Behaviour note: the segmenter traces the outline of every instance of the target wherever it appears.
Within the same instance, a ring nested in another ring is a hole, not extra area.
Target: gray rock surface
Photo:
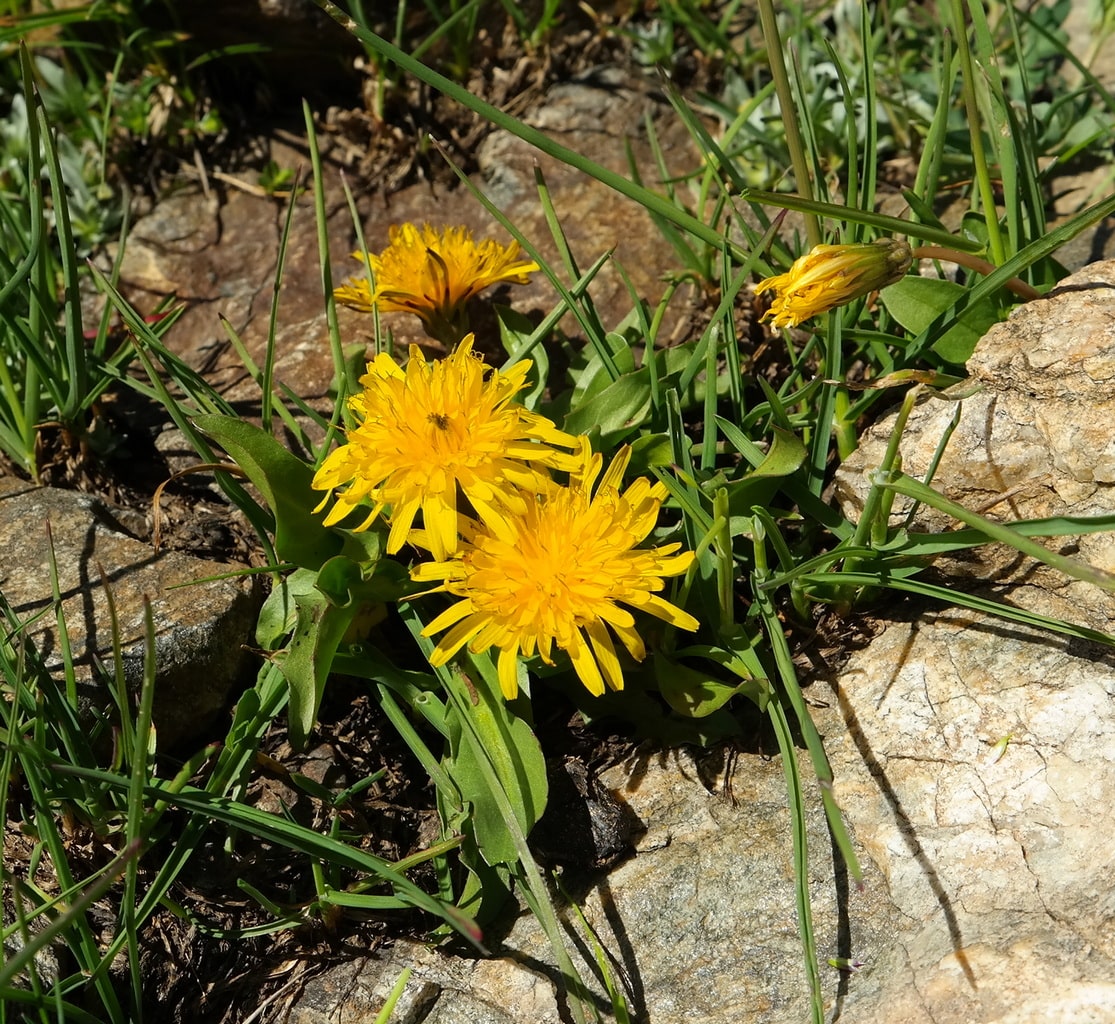
[[[644,209],[583,173],[544,154],[502,130],[486,137],[476,153],[485,192],[540,249],[555,266],[561,266],[538,197],[535,168],[543,175],[563,230],[583,273],[601,254],[614,249],[614,259],[627,274],[637,294],[647,299],[652,308],[664,291],[663,275],[680,270],[682,258],[671,249]],[[676,116],[664,114],[664,100],[649,78],[628,76],[613,68],[602,68],[551,88],[543,103],[522,118],[565,146],[626,177],[631,175],[623,140],[630,142],[631,154],[648,187],[657,188],[658,177],[644,125],[646,118],[653,124],[666,164],[678,172],[696,167],[699,160],[691,140]],[[591,294],[608,330],[619,326],[608,311],[630,311],[631,297],[622,277],[612,265],[606,265],[594,281]],[[553,291],[539,278],[546,310],[554,303]],[[674,311],[664,321],[664,338],[679,321]],[[684,306],[679,296],[671,305],[675,311]]]
[[[960,405],[928,396],[912,413],[901,441],[904,471],[921,479],[958,411],[958,421],[933,480],[933,486],[955,502],[1000,521],[1115,512],[1115,290],[1115,260],[1092,265],[1065,279],[1046,297],[1018,307],[1007,322],[992,327],[967,364],[977,390]],[[1009,601],[1016,605],[1107,631],[1115,618],[1115,601],[1110,594],[1020,557],[1013,549],[989,545],[959,559],[940,561],[938,568],[955,576],[982,581],[989,593],[1010,584]],[[873,426],[837,473],[836,492],[848,516],[855,520],[868,489],[867,473],[879,465],[895,420],[888,416]],[[1046,541],[1047,545],[1108,571],[1115,570],[1115,544],[1110,533]],[[917,522],[923,529],[945,530],[957,525],[952,519],[922,507]],[[910,505],[900,499],[896,504],[896,523]]]
[[[118,616],[124,674],[132,693],[138,692],[144,661],[144,598],[151,600],[155,626],[156,684],[154,719],[162,748],[187,738],[204,740],[206,723],[224,706],[233,687],[250,679],[252,664],[242,645],[250,642],[261,599],[251,576],[197,582],[234,571],[236,567],[172,551],[154,552],[151,546],[127,536],[118,511],[87,495],[51,488],[39,488],[13,478],[0,476],[0,549],[6,553],[0,572],[0,590],[20,620],[34,619],[26,634],[52,671],[62,671],[57,620],[51,608],[50,550],[53,545],[67,631],[78,673],[79,695],[85,704],[103,709],[112,705],[110,695],[91,670],[94,656],[111,668],[114,659],[106,588],[111,590]]]
[[[1110,881],[1115,865],[1108,809],[1115,796],[1115,657],[1111,649],[1076,645],[974,614],[947,611],[888,626],[841,671],[833,707],[822,719],[839,799],[863,853],[882,872],[896,927],[879,945],[855,950],[870,966],[854,978],[843,1019],[861,1024],[983,1024],[1115,1021],[1115,896]]]
[[[875,971],[858,983],[852,1018],[869,1022],[1115,1021],[1115,902],[1108,882],[1114,862],[1105,811],[1115,796],[1115,658],[1111,649],[1073,642],[960,610],[928,611],[916,622],[892,623],[847,665],[837,686],[841,716],[828,730],[827,746],[837,774],[837,792],[863,846],[883,872],[903,924]],[[952,499],[1000,520],[1115,511],[1115,422],[1110,383],[1115,375],[1115,261],[1090,266],[1063,281],[1048,297],[1022,306],[982,339],[968,366],[980,389],[963,402],[959,420],[933,484]],[[940,563],[961,588],[986,592],[1015,605],[1110,631],[1115,609],[1111,593],[1064,577],[1004,547],[988,547],[972,558]],[[914,410],[902,439],[903,467],[914,476],[923,473],[957,407],[930,398]],[[839,494],[853,517],[865,492],[864,472],[879,463],[893,421],[876,424],[839,472]],[[1110,533],[1050,541],[1107,570],[1115,566]],[[954,525],[924,508],[918,524],[940,529]]]

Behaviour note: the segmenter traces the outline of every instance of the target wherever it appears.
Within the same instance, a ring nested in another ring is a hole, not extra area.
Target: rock
[[[872,965],[853,978],[844,1014],[858,1024],[1001,1024],[1009,1022],[1109,1022],[1115,1020],[1115,900],[1109,882],[1115,862],[1105,810],[1115,798],[1115,723],[1109,711],[1115,691],[1115,659],[1111,650],[1071,643],[975,614],[952,610],[889,626],[840,673],[836,702],[823,719],[838,799],[861,847],[881,872],[896,912],[893,931],[874,947],[855,946],[855,955]]]
[[[367,958],[347,962],[316,975],[307,982],[285,1020],[289,1024],[318,1024],[327,1021],[336,1021],[338,1008],[343,1006],[343,1020],[350,1024],[374,1024],[399,976],[407,965],[398,966],[392,959]],[[436,987],[418,977],[411,977],[401,995],[390,1018],[392,1024],[422,1024],[438,994]],[[422,947],[414,946],[419,956]],[[403,943],[404,948],[409,950],[411,945]]]
[[[204,369],[207,381],[231,401],[259,403],[259,392],[230,343],[221,316],[244,342],[258,365],[264,358],[284,210],[279,201],[231,188],[222,199],[188,191],[161,201],[149,215],[140,219],[127,243],[121,271],[122,284],[130,299],[145,313],[167,295],[175,295],[187,308],[164,342],[196,370]],[[301,397],[311,400],[326,397],[333,374],[317,256],[313,207],[307,200],[295,212],[295,230],[287,252],[289,267],[280,296],[275,365],[276,380],[292,386]],[[335,217],[333,227],[339,250],[344,227]]]
[[[92,673],[94,656],[112,669],[113,649],[106,586],[111,590],[119,622],[124,676],[131,693],[138,693],[144,662],[144,598],[151,600],[155,629],[156,684],[154,717],[161,749],[205,738],[204,729],[227,702],[234,687],[250,678],[253,660],[242,647],[251,640],[261,598],[251,577],[198,581],[208,577],[225,576],[236,567],[169,550],[156,554],[149,545],[130,538],[120,527],[116,510],[87,495],[50,488],[38,488],[10,477],[0,478],[0,550],[7,552],[2,583],[4,595],[15,615],[24,621],[34,619],[24,637],[34,645],[49,671],[60,674],[62,665],[56,619],[51,609],[50,550],[53,545],[67,630],[77,671],[80,701],[85,708],[109,709],[113,701],[103,682]]]
[[[914,622],[893,622],[846,666],[837,685],[839,716],[829,712],[826,743],[837,780],[837,794],[861,844],[883,873],[901,922],[869,974],[855,983],[848,1018],[867,1024],[1115,1020],[1115,903],[1106,883],[1115,861],[1099,809],[1115,800],[1115,731],[1109,710],[1115,690],[1113,651],[956,609],[928,612]],[[1064,280],[1048,297],[1024,305],[982,339],[968,366],[981,390],[963,402],[960,418],[933,482],[947,497],[999,519],[1110,513],[1114,499],[1111,380],[1115,375],[1115,336],[1110,315],[1115,262],[1093,265]],[[1110,594],[1052,571],[1004,547],[991,547],[972,558],[939,564],[964,589],[991,592],[1015,605],[1109,631],[1115,608]],[[928,399],[914,410],[901,443],[906,472],[922,475],[957,407]],[[878,464],[894,422],[882,420],[838,473],[838,492],[848,514],[862,506],[865,470]],[[1099,534],[1072,541],[1079,557],[1107,569],[1115,567],[1111,536]],[[925,507],[917,516],[922,528],[943,529],[953,525]]]
[[[663,1024],[737,1024],[799,1024],[809,1018],[806,984],[796,921],[791,842],[783,771],[777,761],[756,753],[737,756],[728,793],[722,769],[723,752],[706,753],[700,760],[687,751],[672,751],[607,770],[601,778],[646,826],[634,856],[606,874],[564,873],[563,883],[609,954],[614,981],[624,990],[631,1018]],[[398,944],[383,962],[367,966],[382,988],[410,965],[416,991],[439,993],[428,1016],[411,1018],[429,1024],[557,1024],[568,1019],[564,995],[555,998],[556,968],[551,950],[535,918],[523,912],[502,937],[497,927],[484,936],[494,955],[486,960],[411,944]],[[848,878],[834,871],[830,843],[818,800],[808,815],[814,921],[821,960],[884,947],[897,924],[897,911],[886,902],[882,877],[870,865],[865,889],[848,892]],[[568,929],[577,935],[574,959],[591,992],[591,1004],[612,1019],[584,929],[568,906],[562,913]],[[843,976],[827,965],[820,967],[830,1002],[840,997]],[[812,777],[805,754],[798,759],[805,778]],[[309,1024],[330,1019],[324,1015],[298,1021]]]
[[[531,847],[542,864],[583,869],[606,870],[634,851],[632,840],[641,827],[630,810],[607,789],[592,770],[576,757],[564,756],[547,760],[547,781],[548,793],[545,811],[530,834]]]
[[[1115,392],[1115,328],[1110,315],[1115,276],[1115,260],[1092,265],[1063,280],[1048,296],[1018,307],[1007,321],[994,326],[980,342],[967,365],[978,392],[963,400],[959,419],[933,480],[933,486],[952,500],[999,521],[1067,515],[1110,514],[1115,507]],[[988,546],[958,559],[942,560],[937,567],[951,575],[980,580],[999,590],[1009,582],[1011,603],[1107,631],[1115,618],[1115,602],[1109,594],[1024,558],[1005,546]],[[912,412],[901,442],[903,469],[912,476],[923,477],[958,408],[955,403],[928,397]],[[847,515],[855,519],[869,487],[865,473],[879,465],[895,421],[889,416],[867,430],[857,451],[837,470],[836,493]],[[1115,547],[1110,533],[1049,540],[1050,548],[1072,550],[1077,558],[1106,570],[1115,570]],[[958,525],[950,518],[923,506],[917,520],[921,529],[942,530]],[[900,499],[895,506],[895,524],[910,506]]]
[[[636,292],[653,308],[665,291],[663,276],[682,270],[682,257],[668,246],[645,209],[580,171],[545,155],[511,134],[499,130],[487,136],[476,153],[485,193],[542,251],[555,267],[561,266],[538,196],[535,167],[542,173],[559,220],[582,273],[603,253],[614,250],[614,261],[625,270]],[[623,143],[628,143],[637,168],[649,188],[656,189],[659,175],[644,124],[649,119],[654,126],[666,162],[679,174],[700,164],[690,136],[649,79],[627,74],[615,68],[600,68],[552,87],[541,104],[524,114],[523,121],[556,139],[559,143],[628,178],[631,172]],[[591,295],[609,331],[619,325],[607,312],[631,309],[630,292],[614,266],[606,265],[592,284]],[[660,334],[666,339],[679,322],[680,297],[676,297]],[[553,303],[552,291],[540,276],[535,291],[542,290],[547,311]]]

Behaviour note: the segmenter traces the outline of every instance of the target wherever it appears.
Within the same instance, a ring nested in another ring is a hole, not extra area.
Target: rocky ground
[[[1106,880],[1114,866],[1104,811],[1115,797],[1114,664],[1109,650],[958,611],[904,606],[862,624],[871,641],[825,658],[813,650],[808,693],[837,777],[837,792],[867,873],[860,888],[834,862],[819,803],[810,819],[811,877],[819,956],[860,964],[854,971],[822,967],[830,1016],[862,1024],[1115,1022],[1115,904]],[[560,718],[552,753],[577,753],[631,819],[630,848],[609,868],[569,868],[565,883],[606,947],[636,1019],[661,1024],[797,1024],[807,1016],[782,769],[760,732],[752,744],[710,751],[656,750],[570,726]],[[152,551],[149,477],[118,475],[102,497],[0,480],[0,540],[20,554],[4,582],[5,596],[23,613],[49,602],[45,552],[28,542],[27,522],[51,521],[69,609],[85,651],[104,651],[102,565],[119,602],[129,590],[126,642],[140,637],[139,597],[155,598],[162,701],[156,716],[167,748],[223,735],[228,702],[245,677],[218,678],[211,665],[252,670],[242,650],[261,596],[251,583],[224,579],[181,592],[174,582],[221,575],[226,557],[253,558],[247,533],[205,486],[170,489],[164,549]],[[549,1024],[568,1019],[545,942],[530,916],[511,916],[491,939],[492,959],[479,959],[364,923],[238,945],[217,940],[166,915],[153,935],[147,962],[176,1021],[208,1020],[372,1021],[401,969],[415,973],[392,1020],[400,1024]],[[1111,513],[1115,468],[1109,388],[1115,369],[1115,263],[1092,264],[986,336],[968,368],[984,389],[968,401],[935,484],[954,499],[1002,517]],[[677,262],[643,212],[581,175],[429,104],[411,131],[372,125],[357,104],[322,114],[331,255],[340,271],[355,241],[340,176],[349,175],[370,248],[380,247],[392,222],[433,219],[491,232],[485,212],[416,141],[419,129],[440,128],[479,185],[523,231],[552,253],[534,182],[536,158],[581,265],[611,250],[638,293],[654,303]],[[253,165],[202,166],[181,171],[135,223],[123,257],[122,285],[141,310],[172,294],[187,305],[168,342],[251,417],[259,406],[218,317],[225,317],[258,359],[266,338],[284,204],[255,186]],[[626,138],[640,166],[652,165],[643,119],[657,123],[667,163],[686,169],[694,157],[687,138],[668,117],[657,78],[618,59],[585,28],[557,65],[503,55],[479,89],[597,162],[627,173]],[[319,743],[295,762],[278,730],[266,749],[287,767],[335,785],[386,765],[391,773],[364,822],[386,856],[404,855],[431,811],[404,758],[360,695],[338,688],[326,710]],[[310,402],[327,402],[331,372],[311,204],[298,200],[279,299],[277,376]],[[975,577],[988,595],[1110,633],[1115,612],[1109,594],[991,549],[977,560],[938,566],[946,585],[970,588]],[[189,463],[180,434],[120,398],[119,419],[159,480]],[[283,167],[307,166],[306,141],[291,110],[252,145]],[[839,474],[838,498],[853,510],[890,427],[880,422]],[[916,473],[954,407],[927,401],[907,427],[906,466]],[[260,805],[316,812],[275,770],[257,784]],[[631,305],[624,278],[609,264],[593,292],[599,309],[624,313]],[[672,302],[670,333],[683,339],[707,313],[696,288]],[[224,922],[247,923],[246,912],[217,894],[217,878],[186,879]],[[542,278],[504,298],[535,319],[555,302]],[[1091,535],[1070,549],[1092,564],[1115,571],[1115,555],[1103,535]],[[367,336],[366,320],[342,310],[342,332],[351,341]],[[1104,251],[1103,231],[1079,247],[1081,265]],[[391,322],[400,343],[418,339],[403,317]]]

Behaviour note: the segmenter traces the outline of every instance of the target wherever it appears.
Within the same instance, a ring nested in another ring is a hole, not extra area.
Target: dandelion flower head
[[[796,260],[786,273],[765,279],[755,289],[757,295],[773,290],[776,295],[762,320],[772,319],[774,328],[793,327],[811,317],[848,303],[861,296],[895,282],[905,275],[913,260],[909,244],[897,239],[885,238],[872,243],[840,245],[818,245]]]
[[[374,282],[374,289],[366,279],[352,279],[333,293],[339,302],[361,311],[412,312],[421,318],[430,336],[454,342],[461,336],[465,304],[470,298],[499,282],[526,284],[529,280],[528,274],[539,269],[535,262],[521,259],[518,243],[503,245],[488,239],[477,244],[469,230],[463,227],[446,227],[439,230],[426,223],[420,228],[410,222],[389,228],[389,245],[379,255],[369,254],[368,259]],[[354,253],[354,258],[363,260],[363,253]]]
[[[551,665],[554,646],[566,651],[580,680],[593,695],[623,688],[623,676],[611,634],[616,635],[633,658],[642,661],[647,651],[628,606],[690,631],[700,625],[693,616],[660,597],[664,578],[684,573],[695,556],[674,543],[654,548],[637,548],[655,526],[667,488],[640,477],[621,493],[621,479],[630,457],[630,448],[621,449],[593,492],[603,462],[582,439],[581,464],[566,487],[554,483],[530,496],[518,510],[497,510],[467,527],[459,556],[451,561],[423,563],[412,570],[414,580],[441,583],[437,588],[460,599],[426,626],[424,636],[445,632],[435,646],[430,664],[443,665],[466,644],[473,653],[498,648],[498,674],[503,694],[510,700],[517,694],[518,660],[538,654]]]
[[[332,493],[335,502],[324,519],[325,525],[335,524],[361,503],[371,502],[370,513],[357,529],[366,529],[387,509],[390,523],[387,551],[394,554],[411,538],[417,513],[421,512],[424,543],[439,560],[453,555],[458,543],[458,496],[463,494],[478,512],[500,500],[514,508],[523,506],[518,491],[546,485],[550,468],[569,469],[578,464],[575,456],[559,449],[577,449],[577,439],[558,430],[551,421],[511,401],[524,386],[531,363],[525,359],[504,372],[492,371],[472,352],[473,336],[469,334],[450,357],[429,362],[415,345],[404,371],[388,354],[378,354],[360,380],[363,390],[348,401],[359,422],[347,435],[347,443],[331,453],[314,476],[312,487]],[[329,502],[327,494],[318,511]]]

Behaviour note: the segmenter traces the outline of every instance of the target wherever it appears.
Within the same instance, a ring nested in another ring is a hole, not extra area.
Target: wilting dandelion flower
[[[660,597],[664,578],[684,573],[695,556],[674,543],[654,548],[637,548],[655,526],[666,485],[639,478],[621,493],[621,478],[630,458],[630,448],[621,449],[593,492],[603,462],[582,439],[581,464],[566,487],[554,483],[535,492],[515,510],[488,509],[480,522],[464,521],[464,539],[457,559],[423,563],[412,570],[414,580],[441,583],[438,589],[461,599],[428,624],[424,636],[448,630],[437,643],[430,662],[435,666],[445,663],[466,644],[473,653],[498,648],[498,674],[503,694],[510,700],[517,694],[518,660],[536,654],[551,665],[554,646],[566,651],[581,681],[595,696],[623,686],[623,676],[612,638],[614,632],[634,659],[642,661],[647,651],[628,606],[690,631],[700,625],[693,616]]]
[[[369,515],[357,529],[367,529],[385,509],[389,509],[388,553],[395,553],[409,538],[417,515],[421,510],[424,542],[438,560],[452,556],[458,541],[458,494],[463,494],[478,512],[498,501],[522,508],[518,491],[547,485],[549,468],[569,469],[578,464],[576,456],[555,449],[576,449],[578,439],[557,429],[551,421],[511,401],[524,386],[531,361],[521,361],[504,373],[492,371],[472,351],[473,337],[469,334],[451,356],[431,362],[413,345],[405,371],[386,353],[375,357],[360,380],[363,390],[348,400],[360,423],[347,433],[347,443],[331,453],[313,478],[313,488],[333,492],[335,502],[323,521],[332,526],[364,501],[373,504]],[[328,494],[317,510],[328,504]]]
[[[432,228],[428,223],[420,228],[409,222],[389,229],[389,246],[378,255],[368,254],[374,289],[365,278],[352,280],[333,292],[339,302],[364,312],[410,311],[420,317],[429,335],[450,345],[459,340],[465,329],[465,303],[472,297],[499,282],[528,284],[528,273],[540,269],[535,262],[521,259],[518,243],[512,242],[505,246],[491,240],[476,243],[470,231],[463,227]],[[353,253],[355,258],[363,260],[363,253]]]
[[[770,318],[776,328],[796,326],[810,317],[848,303],[856,298],[895,282],[905,275],[912,263],[911,249],[905,241],[888,238],[871,243],[840,245],[817,245],[793,263],[788,272],[763,280],[756,288],[756,295],[773,289],[775,296],[763,320]]]

